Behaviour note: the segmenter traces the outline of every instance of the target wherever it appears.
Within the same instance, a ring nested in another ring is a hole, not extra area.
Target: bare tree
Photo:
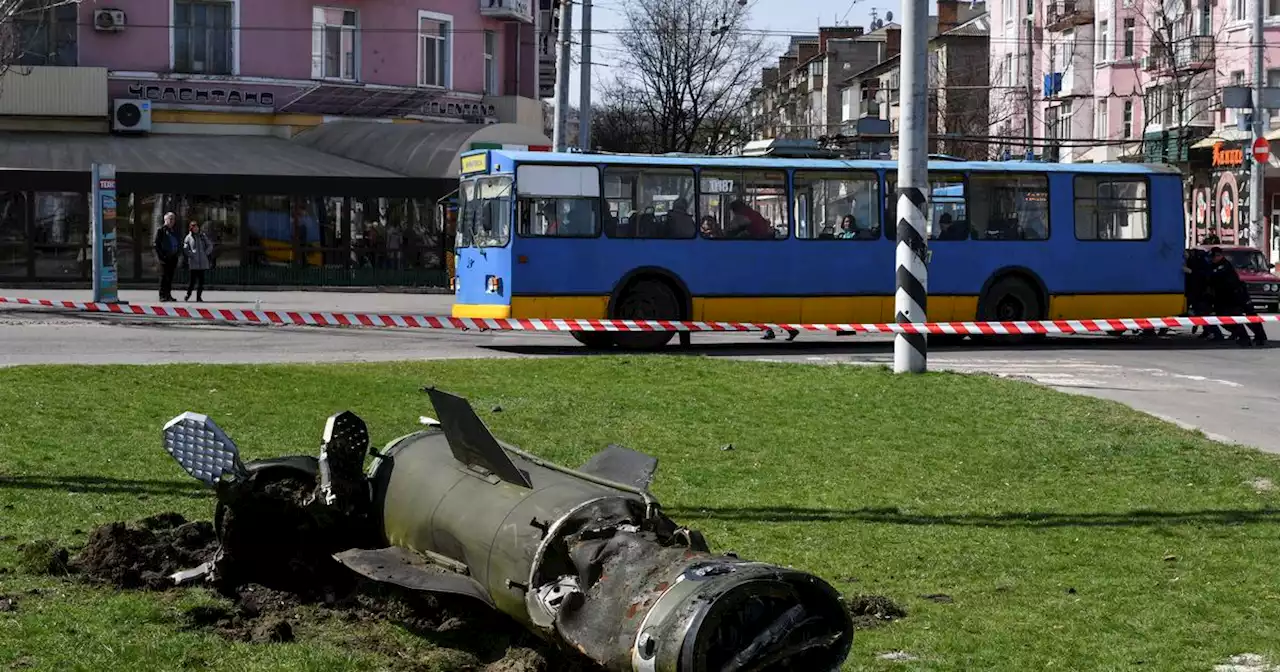
[[[1190,146],[1212,131],[1214,124],[1211,114],[1219,105],[1218,83],[1220,74],[1216,49],[1220,36],[1209,31],[1215,9],[1211,0],[1150,0],[1146,11],[1134,12],[1135,25],[1141,25],[1148,39],[1149,55],[1138,71],[1143,98],[1143,136],[1152,125],[1158,125],[1165,131],[1176,130],[1168,139],[1163,154],[1172,154],[1171,163],[1180,163]],[[1204,132],[1197,134],[1186,131],[1196,125]],[[1122,39],[1137,41],[1139,37],[1118,35]],[[1144,143],[1137,143],[1139,153]]]
[[[619,109],[636,115],[634,124],[649,133],[649,151],[656,153],[673,152],[716,153],[733,146],[732,134],[743,124],[753,81],[768,54],[763,34],[745,29],[750,7],[747,0],[653,0],[627,5],[627,25],[618,36],[624,56],[620,75],[606,89],[605,101],[627,101]]]

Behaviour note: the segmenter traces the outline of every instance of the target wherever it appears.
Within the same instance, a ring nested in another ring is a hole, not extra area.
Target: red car
[[[1274,264],[1268,262],[1261,251],[1252,247],[1220,245],[1202,245],[1197,248],[1206,251],[1218,246],[1236,268],[1240,279],[1246,283],[1252,305],[1260,313],[1280,313],[1280,278],[1273,273]]]

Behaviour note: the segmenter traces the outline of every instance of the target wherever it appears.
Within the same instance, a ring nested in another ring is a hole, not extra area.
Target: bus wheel
[[[1040,301],[1036,291],[1026,282],[1018,278],[1008,277],[994,283],[980,303],[978,321],[1001,322],[1037,320],[1041,317]],[[973,337],[980,342],[991,344],[1002,344],[1021,343],[1031,340],[1035,336],[1019,335],[1004,335],[992,336],[985,335]]]
[[[621,296],[616,305],[614,319],[646,320],[665,319],[680,319],[680,307],[676,295],[665,282],[645,280],[638,283],[631,287]],[[665,345],[675,336],[675,332],[622,332],[613,334],[614,342],[621,348],[629,350],[646,350],[660,348]]]
[[[601,350],[610,348],[614,343],[613,338],[614,334],[609,332],[589,331],[574,331],[570,333],[576,341],[590,349]]]

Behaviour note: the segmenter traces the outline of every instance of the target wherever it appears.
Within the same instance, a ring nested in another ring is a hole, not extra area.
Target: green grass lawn
[[[378,444],[414,430],[419,414],[433,414],[421,387],[429,383],[467,396],[501,439],[574,467],[611,441],[657,455],[661,460],[654,490],[675,520],[702,529],[715,550],[796,566],[827,578],[843,592],[886,595],[906,608],[907,618],[857,634],[847,669],[1043,670],[1208,670],[1236,653],[1254,652],[1280,662],[1280,520],[1268,482],[1280,483],[1280,459],[1221,445],[1115,404],[1007,381],[942,373],[907,378],[876,369],[713,361],[693,358],[598,357],[557,360],[477,361],[321,366],[26,367],[0,370],[0,567],[14,567],[18,543],[46,537],[77,545],[94,525],[175,510],[191,518],[209,518],[213,497],[183,473],[160,448],[161,424],[186,409],[209,413],[252,458],[317,450],[325,417],[347,408],[366,419]],[[354,631],[302,632],[296,644],[249,645],[181,629],[181,609],[209,598],[200,592],[120,593],[13,571],[0,575],[0,594],[18,595],[18,609],[0,615],[0,664],[62,670],[217,669],[387,670],[398,656],[349,645]],[[374,626],[428,669],[451,669],[463,656],[387,626]],[[877,655],[901,649],[920,659],[913,663],[881,661]],[[941,592],[953,601],[924,599]]]

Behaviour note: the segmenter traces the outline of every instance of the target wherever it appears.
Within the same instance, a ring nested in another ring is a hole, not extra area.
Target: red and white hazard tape
[[[85,312],[174,319],[270,325],[318,326],[515,331],[584,332],[690,331],[739,332],[771,329],[813,332],[915,333],[959,335],[1073,334],[1166,329],[1198,326],[1280,322],[1280,315],[1017,321],[1009,322],[981,322],[814,324],[672,321],[666,320],[540,319],[461,318],[435,315],[280,311],[82,302],[0,297],[0,304],[13,304]]]

